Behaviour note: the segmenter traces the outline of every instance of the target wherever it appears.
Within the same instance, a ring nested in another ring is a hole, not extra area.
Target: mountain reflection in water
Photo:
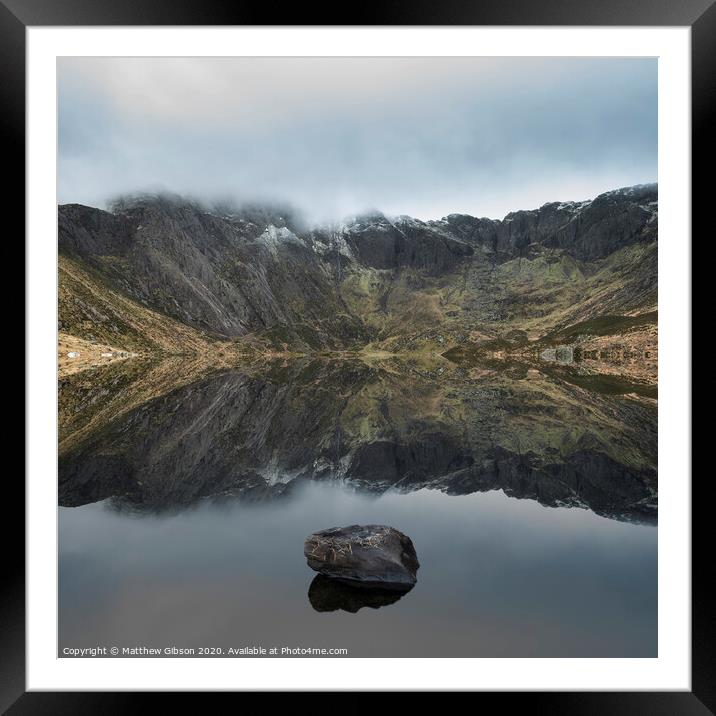
[[[81,644],[197,647],[346,647],[350,656],[652,657],[657,655],[657,529],[656,400],[633,392],[598,392],[528,366],[463,366],[446,361],[344,360],[288,361],[213,373],[201,363],[172,359],[158,363],[135,360],[69,376],[60,384],[59,539],[59,648]],[[362,590],[315,575],[306,564],[302,545],[307,534],[333,525],[390,524],[412,537],[421,563],[419,581],[408,594]]]
[[[156,511],[181,509],[201,500],[235,498],[246,500],[288,499],[299,484],[314,481],[335,481],[365,493],[408,492],[429,487],[453,495],[499,490],[512,497],[535,500],[544,505],[582,507],[609,518],[655,524],[657,517],[657,401],[634,393],[594,392],[578,382],[526,367],[504,371],[454,365],[442,359],[437,365],[386,360],[376,361],[316,359],[273,362],[259,368],[184,375],[178,362],[149,366],[119,365],[67,378],[60,385],[59,505],[76,506],[112,498],[117,509]],[[143,395],[149,385],[155,394]],[[170,376],[163,384],[157,375]]]

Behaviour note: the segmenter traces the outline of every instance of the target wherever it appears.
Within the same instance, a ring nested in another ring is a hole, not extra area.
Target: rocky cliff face
[[[431,222],[431,226],[444,229],[470,243],[477,244],[503,260],[528,254],[530,245],[561,249],[575,259],[586,261],[603,258],[617,250],[638,242],[648,242],[655,239],[657,234],[657,185],[651,184],[610,191],[590,201],[577,202],[549,203],[536,210],[511,212],[500,222],[463,215],[451,215],[439,222]]]
[[[60,207],[60,251],[89,265],[111,287],[118,289],[139,303],[210,334],[228,337],[241,335],[279,325],[297,326],[310,321],[315,331],[329,343],[343,338],[346,322],[360,336],[360,327],[351,316],[344,316],[333,278],[324,263],[279,217],[219,216],[203,211],[196,205],[161,199],[119,204],[113,214],[71,205]]]
[[[577,313],[574,299],[596,273],[612,285],[600,305],[591,292],[578,301],[587,317],[617,302],[622,312],[655,302],[656,272],[636,274],[627,270],[630,260],[640,263],[657,238],[657,186],[650,185],[611,191],[587,202],[550,203],[536,210],[514,212],[500,221],[461,215],[425,222],[407,217],[389,218],[377,212],[335,226],[306,228],[286,210],[267,207],[209,209],[177,198],[156,197],[119,201],[110,212],[72,204],[59,207],[59,252],[90,272],[108,287],[143,306],[213,336],[229,338],[253,334],[264,335],[276,345],[304,349],[356,347],[443,320],[463,327],[475,322],[529,326],[543,315],[541,301],[564,307],[564,320]]]

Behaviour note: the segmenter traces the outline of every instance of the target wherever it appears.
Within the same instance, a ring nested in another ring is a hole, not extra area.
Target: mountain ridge
[[[562,321],[586,319],[607,311],[627,314],[656,306],[656,244],[658,232],[658,185],[648,184],[614,190],[582,202],[550,202],[537,209],[514,211],[499,221],[455,213],[438,220],[423,221],[404,216],[390,218],[375,210],[335,225],[308,227],[281,205],[209,211],[198,203],[176,197],[158,196],[126,198],[115,202],[111,212],[72,203],[58,206],[59,255],[78,264],[101,284],[144,307],[218,340],[256,339],[272,349],[306,351],[356,349],[440,325],[458,331],[481,329],[494,334],[513,327],[538,335],[560,326],[547,315],[550,303]],[[68,324],[60,304],[61,329],[71,334],[78,326]],[[595,301],[606,286],[611,294]],[[597,287],[589,283],[601,271]]]

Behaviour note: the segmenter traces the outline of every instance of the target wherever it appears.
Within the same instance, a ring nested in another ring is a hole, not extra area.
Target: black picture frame
[[[28,26],[187,25],[349,25],[618,26],[687,26],[691,28],[692,104],[692,232],[702,234],[705,241],[711,240],[707,228],[714,161],[713,134],[716,99],[716,0],[541,0],[514,0],[485,4],[460,0],[395,0],[378,3],[352,4],[348,7],[298,4],[284,6],[279,15],[274,5],[216,0],[0,0],[0,109],[6,182],[4,197],[11,228],[5,239],[18,245],[25,228],[25,31]],[[472,693],[478,707],[498,697],[504,705],[540,713],[598,714],[716,714],[716,678],[714,595],[710,581],[712,532],[709,517],[710,470],[692,480],[692,688],[691,692],[505,693]],[[140,700],[149,700],[157,708],[157,698],[180,697],[186,709],[196,696],[184,693],[156,695],[131,693],[25,692],[25,560],[16,525],[6,539],[0,606],[0,709],[15,716],[27,714],[121,713],[138,708]],[[9,470],[5,482],[8,505],[25,504],[24,485]],[[351,698],[352,708],[360,708],[366,694]],[[689,475],[669,476],[688,484]],[[684,251],[689,249],[689,237],[684,237]],[[699,427],[695,420],[692,444]],[[25,372],[26,385],[33,377]]]

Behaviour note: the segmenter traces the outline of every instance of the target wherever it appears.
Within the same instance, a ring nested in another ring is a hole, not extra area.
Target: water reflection
[[[376,494],[354,491],[331,481],[296,487],[290,499],[249,503],[240,499],[198,503],[177,512],[119,512],[102,503],[59,509],[59,647],[79,645],[177,647],[347,647],[351,657],[540,657],[657,656],[657,529],[603,518],[585,509],[549,509],[532,500],[514,500],[497,491],[454,497],[433,489]],[[416,587],[397,602],[378,609],[316,611],[306,595],[315,576],[302,554],[305,535],[325,524],[390,524],[411,536],[421,560],[420,578]]]
[[[69,376],[60,385],[59,542],[59,646],[93,645],[348,647],[350,656],[655,656],[657,647],[657,531],[651,527],[657,521],[656,400],[631,390],[593,390],[591,384],[526,365],[461,365],[447,361],[327,360],[277,362],[218,372],[174,359],[156,364],[138,361]],[[304,536],[326,525],[390,524],[411,536],[421,557],[420,584],[408,594],[362,590],[312,574],[302,554]]]
[[[351,585],[334,578],[330,578],[319,574],[312,581],[308,591],[308,599],[315,612],[332,612],[338,610],[354,613],[365,607],[376,609],[394,604],[412,589],[412,586],[405,590],[385,589]]]
[[[257,368],[183,376],[177,365],[151,367],[155,378],[125,376],[122,365],[87,376],[71,377],[61,385],[61,450],[59,476],[60,505],[76,506],[111,498],[117,509],[147,511],[182,509],[198,501],[240,498],[245,501],[288,499],[299,485],[314,481],[335,481],[365,493],[408,492],[430,487],[455,496],[498,489],[513,497],[534,500],[546,506],[579,506],[614,519],[652,523],[657,521],[656,400],[624,390],[596,392],[586,383],[520,366],[520,371],[455,365],[443,360],[438,366],[390,361],[313,360],[271,363]],[[161,385],[156,375],[175,377]],[[142,400],[142,385],[154,391]]]

